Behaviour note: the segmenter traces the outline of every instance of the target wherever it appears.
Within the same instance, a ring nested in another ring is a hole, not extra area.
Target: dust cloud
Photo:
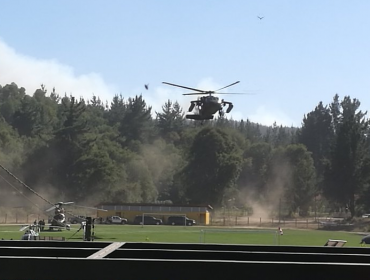
[[[289,195],[289,190],[292,183],[292,169],[288,162],[283,161],[272,166],[271,171],[269,175],[269,179],[265,185],[263,190],[258,190],[251,186],[245,186],[242,190],[239,198],[244,204],[253,209],[253,213],[250,217],[263,220],[274,219],[278,219],[280,215],[287,215],[287,210],[284,203]]]

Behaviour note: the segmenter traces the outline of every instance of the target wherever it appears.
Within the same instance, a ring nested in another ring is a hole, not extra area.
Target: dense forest
[[[204,123],[186,120],[184,111],[176,101],[168,100],[162,107],[162,112],[154,112],[141,96],[127,97],[116,95],[108,102],[104,102],[97,96],[92,96],[91,100],[58,94],[55,89],[49,92],[43,84],[31,95],[26,94],[26,89],[14,83],[0,86],[0,163],[38,193],[56,201],[123,202],[137,202],[211,205],[215,207],[256,207],[260,205],[270,212],[280,206],[283,201],[286,214],[306,216],[314,208],[325,207],[334,211],[343,210],[354,216],[370,210],[370,169],[369,122],[365,112],[360,111],[360,101],[346,96],[341,100],[335,94],[331,104],[325,105],[321,102],[305,115],[299,128],[279,126],[275,123],[268,127],[245,120],[236,121],[221,117]],[[18,184],[1,169],[0,188],[1,205],[11,202],[11,198],[32,197],[32,193]]]

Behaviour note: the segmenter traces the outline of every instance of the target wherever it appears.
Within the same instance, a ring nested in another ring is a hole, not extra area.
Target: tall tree
[[[197,134],[190,149],[188,165],[184,169],[185,182],[187,187],[187,196],[193,204],[201,203],[219,206],[223,204],[223,197],[227,189],[234,186],[240,172],[242,161],[241,152],[225,132],[218,128],[206,127]]]
[[[284,200],[290,215],[299,209],[301,215],[307,215],[310,204],[315,194],[316,175],[315,170],[310,152],[308,152],[305,146],[301,144],[293,144],[286,147],[281,147],[275,150],[273,158],[271,162],[269,173],[270,179],[269,185],[270,187],[269,191],[276,194],[280,192]],[[279,190],[275,188],[282,188]]]
[[[340,206],[349,210],[352,217],[355,215],[356,197],[362,193],[366,184],[369,180],[370,169],[369,168],[369,147],[366,135],[369,130],[369,120],[365,118],[366,114],[359,110],[360,105],[360,101],[346,96],[340,104],[341,111],[336,116],[337,121],[336,128],[336,140],[333,146],[331,160],[325,175],[325,194],[330,200]],[[333,108],[337,108],[337,95],[332,105]]]
[[[273,150],[271,144],[264,142],[259,142],[257,143],[253,143],[249,148],[245,150],[243,157],[244,157],[243,169],[238,180],[238,188],[243,192],[247,193],[248,199],[253,200],[257,200],[265,194],[268,178],[269,178],[268,173]]]
[[[112,100],[109,110],[106,112],[106,116],[109,125],[113,126],[118,124],[122,121],[124,116],[126,112],[126,104],[122,95],[115,95]]]
[[[46,90],[44,87],[41,89],[37,89],[32,97],[28,95],[23,96],[20,103],[20,107],[16,110],[13,116],[13,127],[18,131],[20,135],[30,137],[36,136],[40,136],[44,138],[48,138],[57,122],[57,111],[58,101],[52,97],[46,96]],[[53,89],[51,96],[55,95],[55,89]]]
[[[151,107],[146,105],[146,103],[142,96],[135,96],[135,98],[129,98],[129,99],[126,105],[126,111],[120,123],[119,130],[121,136],[125,138],[124,142],[125,146],[136,141],[140,143],[144,143],[148,141],[153,132],[153,122],[151,116]]]
[[[56,187],[60,193],[68,195],[75,195],[78,193],[83,196],[85,194],[80,191],[86,187],[81,184],[81,172],[86,172],[76,167],[83,166],[81,159],[89,160],[87,152],[91,147],[92,140],[86,137],[88,129],[86,120],[81,119],[86,108],[83,101],[78,101],[73,97],[67,98],[66,96],[62,101],[62,113],[61,117],[62,127],[54,133],[54,138],[50,139],[46,146],[39,147],[28,159],[26,163],[25,170],[27,169],[26,177],[29,183],[33,185],[40,183],[44,184],[47,183]]]
[[[160,130],[160,134],[167,140],[178,139],[180,133],[184,127],[185,124],[184,113],[178,102],[172,103],[169,99],[162,107],[162,112],[160,113],[156,112],[156,116],[157,126]]]
[[[10,83],[12,84],[5,85],[4,87],[0,87],[0,113],[7,123],[12,124],[14,119],[14,114],[21,106],[21,101],[24,97],[26,95],[26,91],[24,87],[19,88],[15,83]]]
[[[341,115],[341,103],[339,99],[339,95],[337,93],[334,97],[332,102],[329,107],[330,107],[330,111],[332,116],[333,127],[335,132],[337,132],[340,121]]]
[[[313,111],[304,116],[302,126],[297,133],[297,139],[298,143],[304,144],[311,153],[317,173],[318,183],[317,181],[318,190],[322,189],[322,183],[324,171],[324,166],[325,162],[329,159],[330,155],[331,147],[333,143],[334,139],[334,131],[332,119],[331,110],[325,106],[320,102]]]

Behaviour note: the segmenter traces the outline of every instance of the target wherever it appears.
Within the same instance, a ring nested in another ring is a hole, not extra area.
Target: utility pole
[[[84,230],[84,241],[93,241],[92,229],[93,225],[93,219],[90,217],[86,217],[86,222]]]

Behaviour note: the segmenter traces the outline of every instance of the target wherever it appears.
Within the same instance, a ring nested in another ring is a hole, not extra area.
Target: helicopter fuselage
[[[212,115],[216,113],[220,110],[222,109],[222,105],[219,101],[219,99],[218,97],[210,96],[204,96],[206,97],[201,97],[201,105],[200,111],[202,115]]]
[[[232,104],[230,102],[220,101],[219,98],[211,95],[207,96],[202,96],[199,100],[191,102],[191,106],[189,108],[189,112],[191,112],[196,105],[198,110],[196,114],[190,114],[186,115],[186,118],[189,119],[200,120],[204,120],[213,119],[213,115],[217,113],[217,112],[222,113],[223,106],[224,106],[229,103],[229,108],[232,108]]]

